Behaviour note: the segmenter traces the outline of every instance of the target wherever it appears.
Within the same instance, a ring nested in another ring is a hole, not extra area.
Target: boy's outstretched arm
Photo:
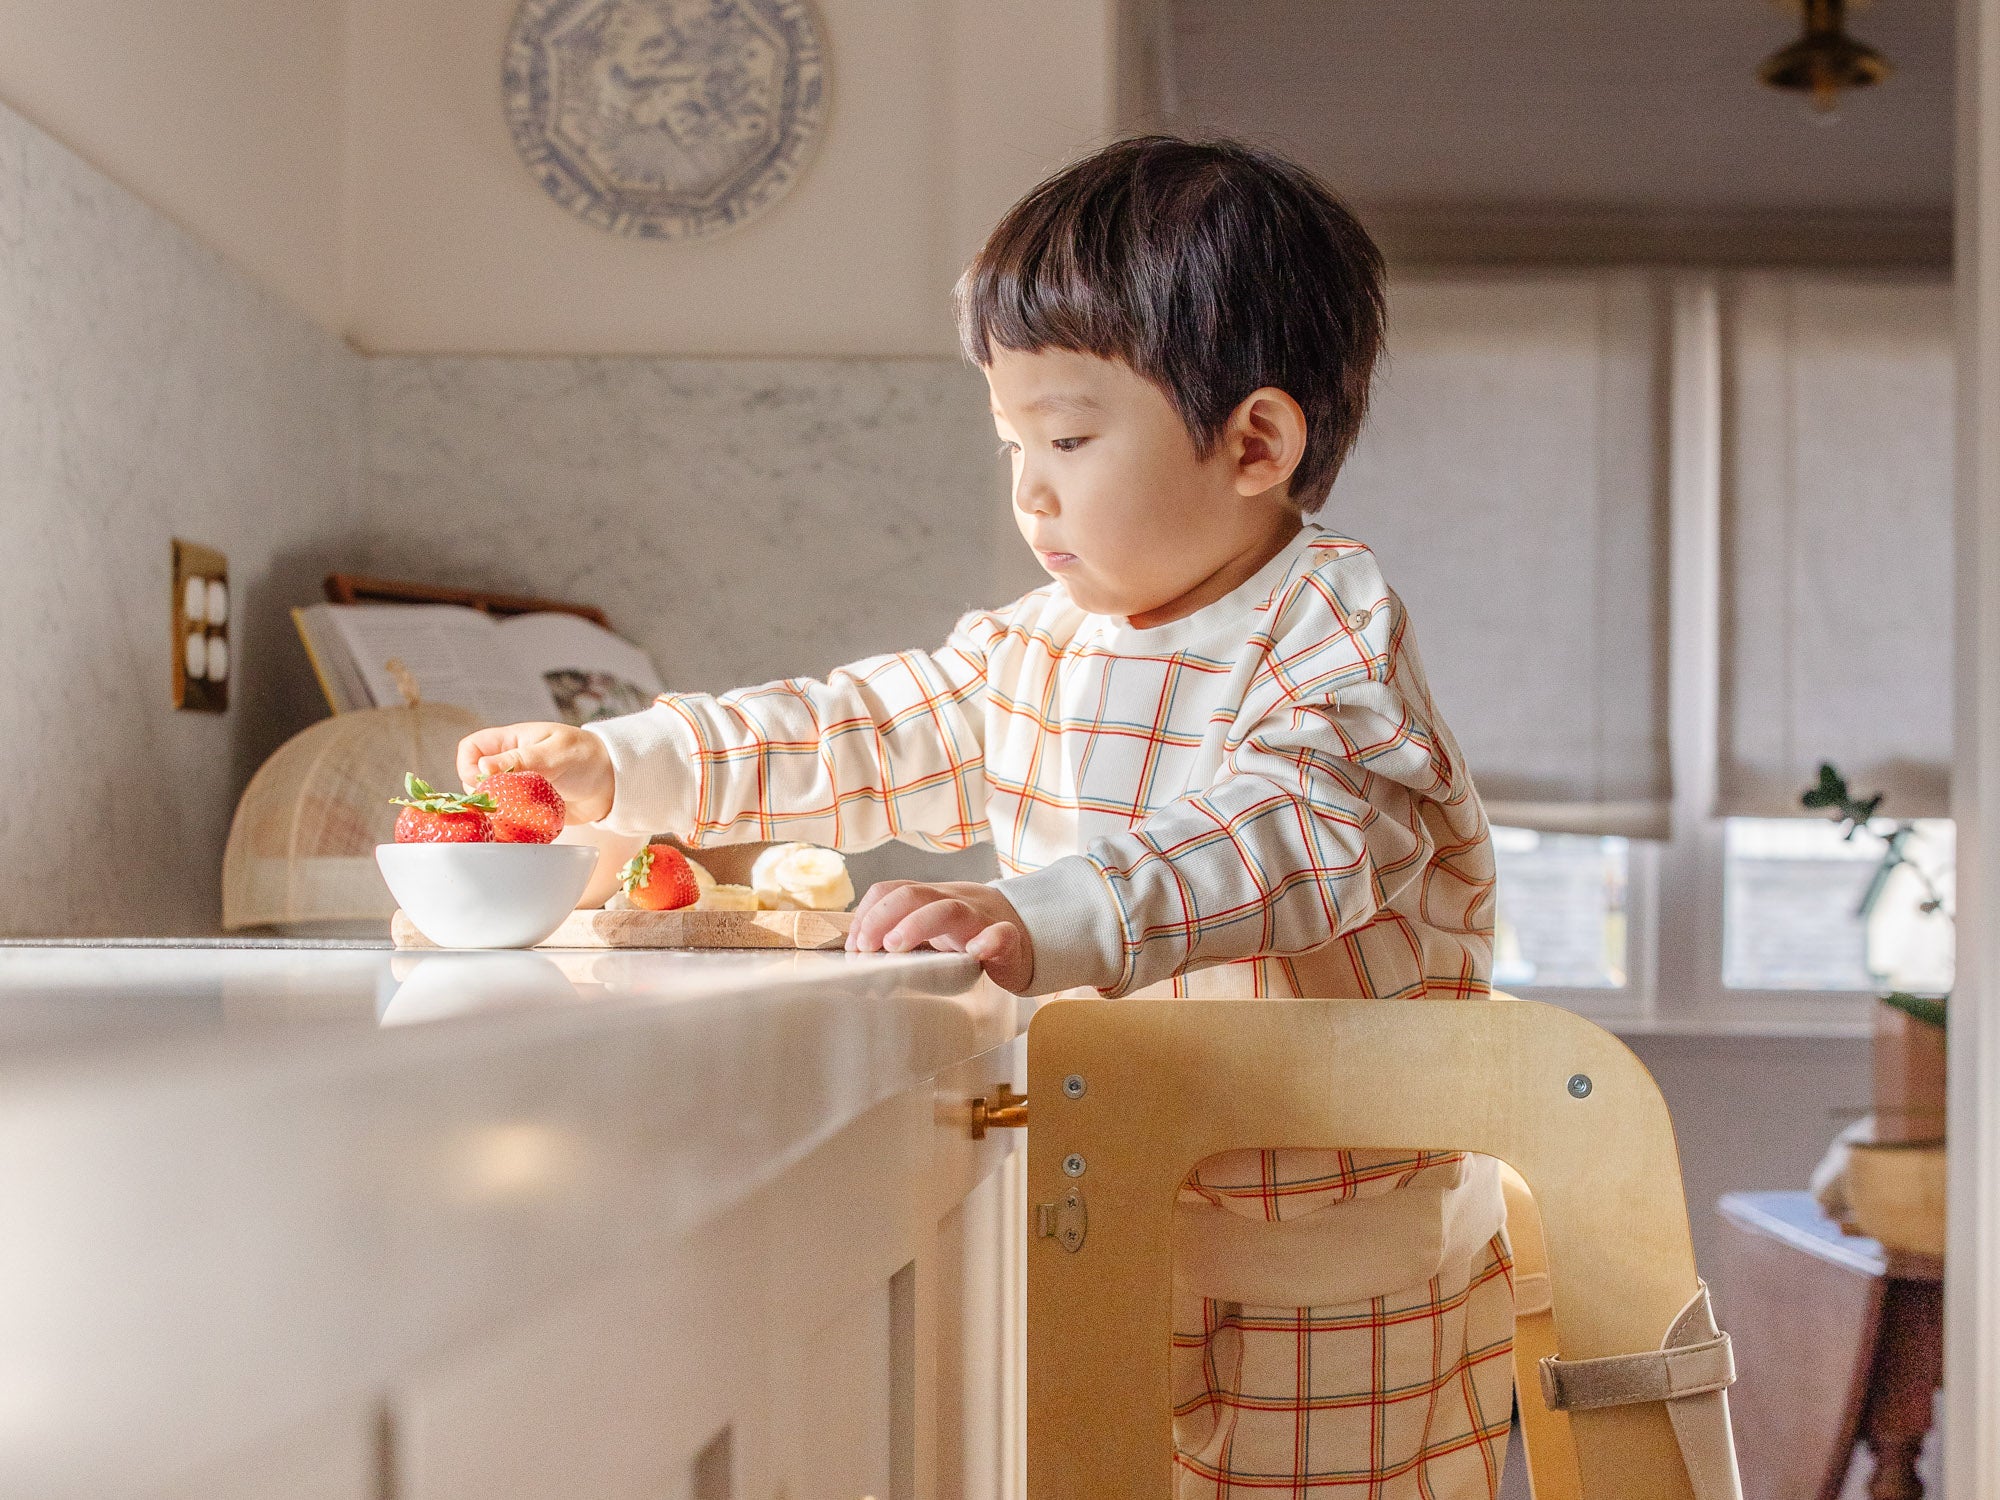
[[[535,722],[483,730],[461,743],[457,769],[468,784],[499,768],[532,770],[548,776],[569,806],[569,822],[598,822],[627,835],[672,833],[697,845],[792,838],[852,851],[898,838],[933,848],[966,848],[986,835],[982,715],[987,649],[1005,627],[998,616],[976,613],[963,620],[942,649],[874,657],[829,673],[824,681],[792,679],[722,694],[668,694],[649,709],[583,728]]]

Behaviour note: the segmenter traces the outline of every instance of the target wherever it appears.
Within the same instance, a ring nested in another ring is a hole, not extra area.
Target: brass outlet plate
[[[235,604],[230,592],[226,556],[213,548],[175,538],[172,542],[172,687],[174,708],[218,714],[227,710],[229,681],[235,666],[229,628]]]

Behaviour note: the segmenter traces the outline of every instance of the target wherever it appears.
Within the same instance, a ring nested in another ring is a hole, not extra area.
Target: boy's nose
[[[1050,487],[1024,472],[1015,484],[1014,503],[1017,509],[1028,515],[1053,515],[1059,508],[1055,496]]]

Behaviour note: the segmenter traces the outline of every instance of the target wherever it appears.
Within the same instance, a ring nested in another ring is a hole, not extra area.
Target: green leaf
[[[405,773],[405,797],[389,799],[392,804],[411,807],[434,813],[459,813],[476,810],[491,813],[498,809],[494,801],[487,793],[441,792],[413,773]]]
[[[1806,790],[1801,797],[1802,806],[1812,810],[1845,807],[1849,799],[1848,787],[1844,777],[1829,763],[1821,763],[1817,784]]]
[[[1899,991],[1881,997],[1884,1003],[1923,1023],[1946,1029],[1946,997],[1922,997]]]
[[[628,897],[637,889],[643,886],[649,877],[654,858],[653,847],[649,844],[627,862],[620,872],[621,887]]]
[[[1884,794],[1878,793],[1864,801],[1856,798],[1845,778],[1830,763],[1821,763],[1817,783],[1801,794],[1801,805],[1811,811],[1827,810],[1833,812],[1847,824],[1846,837],[1851,838],[1856,831],[1865,826],[1874,818],[1884,798]]]

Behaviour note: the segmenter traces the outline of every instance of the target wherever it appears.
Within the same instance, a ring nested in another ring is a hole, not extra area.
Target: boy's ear
[[[1234,458],[1236,491],[1247,497],[1263,494],[1275,487],[1285,485],[1302,460],[1307,437],[1307,420],[1298,402],[1279,387],[1262,387],[1245,397],[1232,414],[1224,434],[1225,450]]]

